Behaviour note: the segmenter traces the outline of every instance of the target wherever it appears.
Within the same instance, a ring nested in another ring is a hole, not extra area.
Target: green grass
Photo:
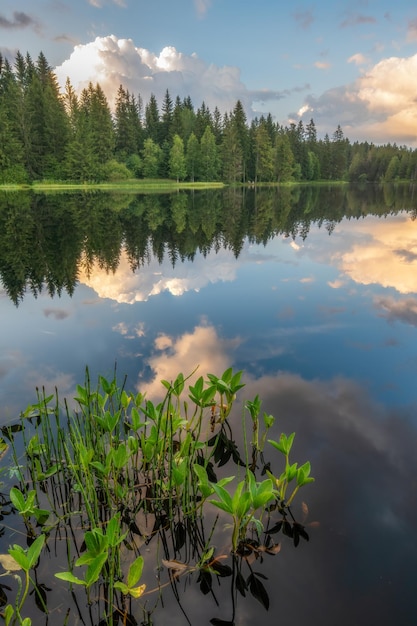
[[[130,192],[134,193],[141,192],[158,192],[156,193],[171,192],[180,189],[189,189],[193,190],[223,188],[224,184],[220,182],[177,182],[173,180],[157,179],[130,179],[132,180],[110,182],[88,183],[76,183],[60,181],[37,181],[30,184],[15,185],[11,184],[0,185],[1,190],[8,191],[31,190],[35,192],[54,191],[72,191],[93,190],[116,191]]]

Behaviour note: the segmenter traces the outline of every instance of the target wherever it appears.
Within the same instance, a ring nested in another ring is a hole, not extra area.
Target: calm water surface
[[[239,598],[235,624],[252,624],[259,618],[266,626],[284,619],[296,626],[309,623],[327,626],[406,625],[417,624],[417,415],[417,197],[412,187],[364,189],[338,188],[211,192],[155,196],[89,194],[41,195],[0,195],[0,305],[2,325],[0,336],[0,424],[10,424],[35,397],[35,387],[58,388],[61,396],[71,398],[88,364],[93,378],[99,373],[112,377],[116,362],[119,375],[128,374],[128,387],[155,397],[161,392],[160,378],[173,379],[179,371],[221,374],[228,366],[244,370],[245,400],[260,394],[264,410],[276,417],[275,433],[297,431],[294,456],[301,461],[310,459],[316,482],[302,494],[307,506],[310,541],[295,549],[284,537],[281,553],[256,566],[270,579],[265,582],[272,602],[268,613],[252,598]],[[190,585],[181,601],[192,624],[208,623],[214,616],[229,620],[227,592],[221,608]],[[169,618],[155,614],[155,624],[185,624],[184,615],[174,604]]]

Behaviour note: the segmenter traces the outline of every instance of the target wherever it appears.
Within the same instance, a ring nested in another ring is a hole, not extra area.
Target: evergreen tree
[[[281,132],[277,134],[275,142],[275,159],[274,176],[278,182],[287,182],[293,180],[294,165],[295,163],[294,156],[292,152],[289,139],[287,133]]]
[[[149,101],[145,107],[145,137],[152,139],[154,143],[159,143],[160,135],[160,119],[159,110],[156,98],[154,94],[151,94]]]
[[[118,91],[115,106],[115,152],[120,161],[126,161],[128,157],[139,152],[141,146],[142,130],[141,122],[139,114],[139,108],[135,99],[131,94],[120,85]]]
[[[271,140],[265,123],[261,123],[256,130],[255,139],[255,153],[256,157],[255,182],[269,182],[273,180],[274,166],[273,152]]]
[[[207,125],[200,142],[201,175],[203,180],[208,181],[216,181],[218,178],[218,168],[219,164],[218,157],[218,149],[216,145],[215,138],[210,126]]]
[[[223,178],[226,182],[233,183],[241,182],[243,175],[243,154],[237,127],[230,121],[228,121],[224,129],[221,148],[222,166],[223,166],[222,173]]]
[[[172,143],[172,135],[173,113],[173,102],[167,88],[165,95],[161,108],[161,120],[160,125],[159,142],[161,146],[165,140],[170,146]]]

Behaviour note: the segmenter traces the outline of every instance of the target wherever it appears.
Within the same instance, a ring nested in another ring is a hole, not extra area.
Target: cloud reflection
[[[90,269],[88,274],[81,268],[79,280],[93,289],[102,298],[109,298],[121,303],[133,304],[137,302],[147,301],[151,297],[168,290],[173,296],[180,296],[191,290],[197,291],[210,283],[220,281],[234,281],[237,267],[234,257],[227,250],[220,250],[215,254],[208,254],[205,258],[197,255],[192,264],[186,263],[179,264],[173,268],[168,261],[161,264],[153,258],[144,272],[140,270],[133,272],[125,251],[122,250],[118,267],[116,273],[109,273],[97,264]]]
[[[219,375],[232,364],[234,350],[241,344],[242,340],[238,337],[225,339],[221,337],[213,326],[206,324],[197,325],[192,331],[176,337],[164,334],[159,335],[154,342],[153,352],[150,357],[146,358],[146,364],[152,370],[153,376],[152,381],[138,380],[137,389],[142,393],[146,393],[150,398],[159,400],[164,394],[164,389],[160,382],[162,378],[172,382],[181,371],[186,377],[193,373],[197,365],[198,368],[186,384],[191,384],[200,376],[206,376],[208,372]]]

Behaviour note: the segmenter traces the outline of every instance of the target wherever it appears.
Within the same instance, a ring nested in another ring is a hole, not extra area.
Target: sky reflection
[[[276,416],[276,433],[297,431],[293,457],[301,462],[310,459],[316,481],[304,494],[311,520],[320,524],[310,529],[311,541],[295,549],[284,541],[281,554],[266,560],[262,571],[271,578],[271,611],[261,617],[264,624],[275,624],[278,611],[296,624],[309,623],[327,626],[414,624],[417,611],[415,588],[417,501],[416,375],[417,371],[417,225],[405,213],[383,219],[342,220],[331,233],[313,225],[306,239],[278,236],[262,247],[245,241],[238,259],[228,250],[196,255],[194,262],[179,263],[173,268],[168,259],[160,265],[155,261],[133,273],[124,254],[114,275],[92,265],[89,275],[80,272],[80,283],[72,297],[65,294],[53,300],[43,293],[36,299],[28,294],[17,309],[3,293],[0,300],[4,333],[0,336],[0,419],[3,424],[12,421],[35,397],[36,386],[71,397],[88,364],[93,379],[100,373],[111,378],[116,364],[120,377],[127,373],[129,386],[155,397],[163,391],[159,379],[173,379],[180,370],[187,376],[199,365],[196,375],[219,374],[229,366],[244,370],[244,399],[261,396],[264,410]],[[260,617],[256,601],[241,599],[236,624],[252,624]],[[188,590],[185,601],[190,617],[196,620],[201,612],[201,593]],[[241,411],[237,408],[235,432],[239,433]],[[210,617],[225,617],[214,607]],[[180,613],[171,623],[182,623]]]

